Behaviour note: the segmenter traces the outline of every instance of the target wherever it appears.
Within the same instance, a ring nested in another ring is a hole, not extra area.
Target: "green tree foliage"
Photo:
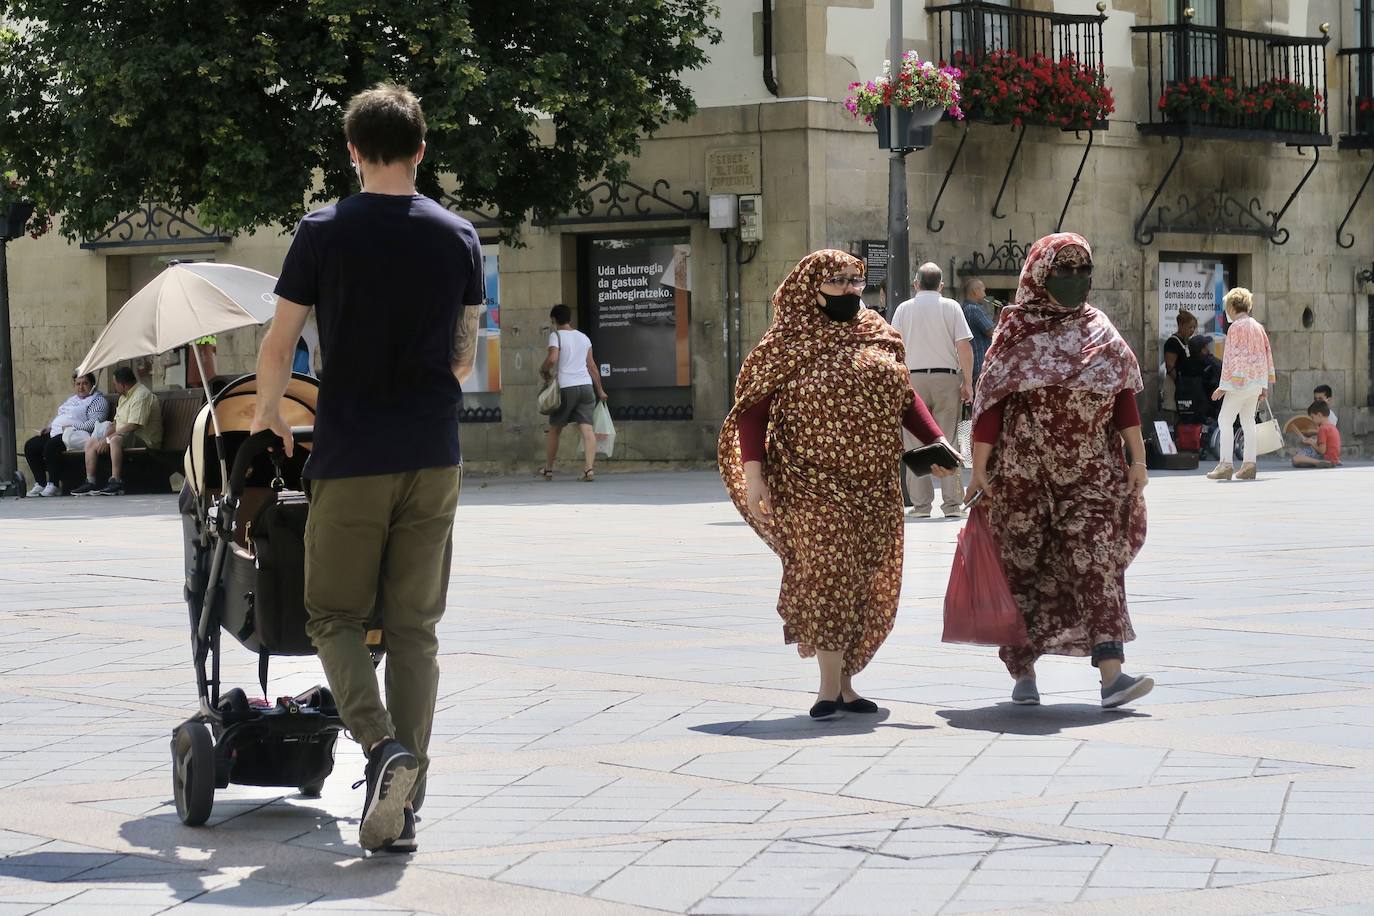
[[[460,207],[496,214],[513,231],[530,213],[537,220],[565,212],[580,199],[579,186],[603,174],[621,175],[643,136],[696,110],[679,75],[706,63],[705,44],[718,41],[711,0],[153,0],[0,0],[0,167],[24,181],[24,193],[47,209],[63,213],[62,232],[72,238],[92,235],[146,200],[197,211],[200,222],[231,233],[272,225],[291,227],[311,204],[337,199],[357,188],[342,138],[342,109],[352,94],[387,79],[406,84],[421,97],[429,126],[428,151],[418,179],[422,193],[450,192]]]

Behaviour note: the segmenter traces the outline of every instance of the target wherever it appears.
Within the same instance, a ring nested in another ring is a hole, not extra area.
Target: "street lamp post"
[[[18,203],[0,208],[0,496],[22,496],[24,479],[19,473],[17,465],[18,444],[14,389],[13,354],[11,342],[7,260],[7,243],[21,236],[33,210],[33,204]]]
[[[887,272],[889,310],[895,309],[896,305],[906,299],[910,284],[910,273],[907,177],[905,159],[911,149],[904,148],[907,140],[901,133],[899,110],[894,93],[888,119],[889,141],[888,262]],[[903,0],[890,0],[890,70],[895,75],[900,69],[904,43],[903,36]]]

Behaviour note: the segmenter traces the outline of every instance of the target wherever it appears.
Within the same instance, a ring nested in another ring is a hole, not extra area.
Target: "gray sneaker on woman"
[[[1101,689],[1101,704],[1103,708],[1114,708],[1124,705],[1149,693],[1154,687],[1154,680],[1147,676],[1134,678],[1122,672],[1111,685],[1104,684]]]

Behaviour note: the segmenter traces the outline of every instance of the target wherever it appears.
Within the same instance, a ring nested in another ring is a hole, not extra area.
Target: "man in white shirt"
[[[890,323],[902,336],[912,384],[944,433],[952,438],[960,418],[962,405],[972,401],[973,335],[959,302],[942,296],[942,271],[936,264],[927,262],[917,269],[914,298],[901,302]],[[930,518],[934,498],[933,483],[930,476],[912,477],[908,478],[908,492],[911,502],[910,516],[917,518]],[[963,475],[957,472],[941,479],[942,509],[945,517],[962,517]],[[908,448],[916,447],[919,443],[904,430],[903,435]]]

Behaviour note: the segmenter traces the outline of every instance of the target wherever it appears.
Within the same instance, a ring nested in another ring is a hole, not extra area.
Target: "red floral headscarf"
[[[1003,309],[979,379],[974,418],[1013,393],[1049,386],[1114,394],[1125,389],[1139,391],[1144,387],[1135,355],[1106,315],[1088,303],[1072,309],[1052,301],[1044,285],[1053,265],[1093,263],[1089,242],[1077,233],[1058,233],[1042,238],[1031,247],[1021,274],[1014,302]]]

